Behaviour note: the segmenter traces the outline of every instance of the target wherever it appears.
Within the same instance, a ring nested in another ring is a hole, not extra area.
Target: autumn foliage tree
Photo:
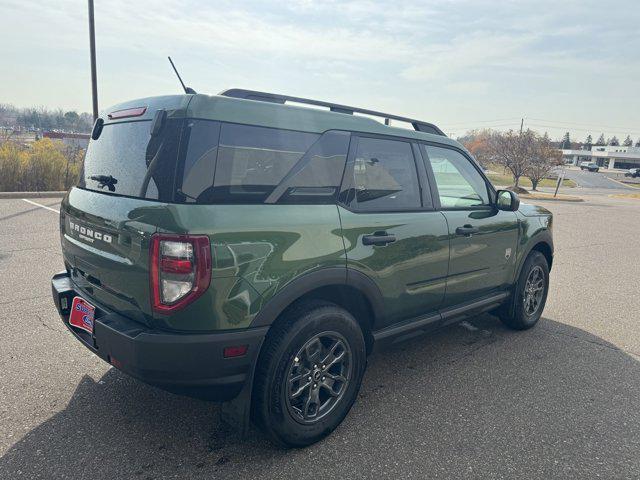
[[[491,139],[494,132],[487,129],[481,130],[474,130],[468,133],[462,141],[462,142],[467,149],[482,166],[487,167],[492,159]]]

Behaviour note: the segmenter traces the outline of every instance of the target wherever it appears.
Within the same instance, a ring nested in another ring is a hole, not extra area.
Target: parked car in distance
[[[580,165],[580,169],[583,170],[587,170],[591,172],[597,172],[599,171],[599,167],[596,163],[590,162],[588,163],[583,163]]]
[[[488,311],[495,312],[508,327],[521,331],[537,324],[546,302],[553,257],[552,216],[548,209],[520,203],[515,192],[495,189],[465,148],[432,124],[385,113],[294,97],[236,89],[214,96],[195,94],[142,98],[106,109],[94,125],[79,184],[68,192],[60,208],[60,231],[65,270],[52,278],[53,299],[64,324],[84,347],[123,372],[169,391],[209,399],[231,401],[240,422],[252,420],[277,444],[302,447],[322,439],[340,424],[356,400],[369,355],[375,347],[434,330]],[[413,130],[385,125],[355,111],[410,124]]]
[[[629,169],[628,172],[625,172],[625,177],[637,178],[640,177],[640,168],[631,168],[633,169]]]

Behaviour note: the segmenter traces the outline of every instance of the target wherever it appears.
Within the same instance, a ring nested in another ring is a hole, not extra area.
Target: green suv
[[[64,323],[80,342],[111,365],[143,381],[176,393],[224,401],[224,409],[245,427],[251,420],[280,445],[303,446],[318,441],[338,426],[356,400],[369,353],[378,346],[436,329],[487,311],[495,312],[509,328],[531,328],[540,318],[546,299],[553,254],[551,213],[543,208],[521,204],[511,191],[496,191],[467,151],[432,124],[388,114],[307,99],[236,89],[214,96],[192,94],[139,99],[107,109],[95,123],[78,186],[70,190],[61,204],[60,225],[65,271],[52,278],[53,299]]]

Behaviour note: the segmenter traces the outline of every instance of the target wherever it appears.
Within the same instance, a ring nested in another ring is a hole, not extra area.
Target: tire
[[[543,254],[537,251],[532,251],[525,261],[514,290],[511,302],[498,312],[501,320],[507,327],[517,330],[525,330],[534,326],[540,318],[544,309],[549,287],[549,269],[547,261]],[[528,290],[531,285],[541,287]],[[541,286],[537,279],[543,280]]]
[[[272,327],[261,350],[256,368],[252,408],[253,421],[276,443],[286,447],[303,447],[317,442],[332,432],[346,416],[357,397],[366,365],[366,349],[363,333],[358,323],[350,313],[334,304],[322,301],[311,301],[292,306]]]

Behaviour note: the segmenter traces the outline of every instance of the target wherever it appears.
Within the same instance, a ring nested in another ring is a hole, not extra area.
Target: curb
[[[34,198],[61,198],[65,196],[67,192],[65,191],[41,191],[39,192],[0,192],[0,199],[11,199]]]
[[[580,202],[584,202],[584,199],[579,197],[573,196],[568,197],[570,198],[564,197],[540,197],[536,196],[518,195],[521,199],[533,201],[540,201],[563,202],[574,202],[572,203]]]

